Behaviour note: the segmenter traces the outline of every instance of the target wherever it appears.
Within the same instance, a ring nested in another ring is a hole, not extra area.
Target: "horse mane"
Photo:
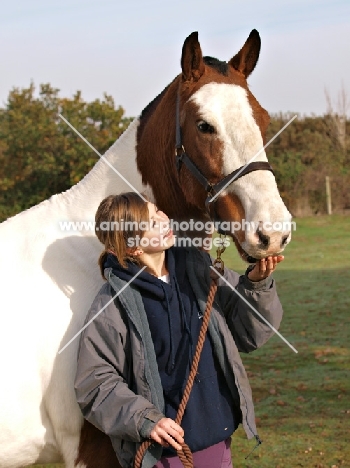
[[[225,76],[228,76],[228,63],[224,61],[220,61],[219,59],[209,56],[204,56],[203,59],[205,64],[216,70],[216,71]]]
[[[172,84],[177,78],[176,76],[173,81],[164,88],[163,91],[158,94],[142,111],[139,118],[139,126],[137,130],[138,139],[140,138],[143,132],[144,127],[148,119],[156,109],[159,102],[160,102],[164,95]]]

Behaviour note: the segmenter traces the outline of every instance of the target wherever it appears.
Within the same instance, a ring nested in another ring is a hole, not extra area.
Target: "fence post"
[[[326,185],[326,194],[327,210],[327,214],[330,215],[332,214],[331,194],[330,179],[330,177],[328,176],[325,177]]]

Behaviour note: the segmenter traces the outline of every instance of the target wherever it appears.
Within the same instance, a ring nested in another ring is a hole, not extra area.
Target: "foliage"
[[[0,219],[3,219],[38,203],[54,194],[66,190],[79,181],[94,165],[98,157],[57,114],[61,113],[102,155],[127,127],[131,120],[124,117],[124,110],[120,107],[116,108],[112,97],[105,94],[103,100],[98,99],[89,103],[84,101],[79,90],[71,99],[59,97],[59,91],[48,84],[40,85],[39,96],[35,96],[35,88],[32,83],[27,89],[14,89],[10,92],[6,108],[0,111],[0,177],[1,181],[0,194]]]
[[[293,468],[297,467],[314,468],[341,468],[349,465],[350,451],[347,441],[350,415],[348,365],[350,355],[348,341],[350,297],[349,293],[350,271],[350,243],[348,233],[348,216],[332,215],[298,219],[291,243],[286,249],[284,260],[273,274],[284,310],[284,317],[279,331],[299,352],[295,354],[277,335],[260,349],[242,358],[250,379],[255,404],[258,432],[264,443],[245,460],[245,458],[254,446],[254,441],[248,441],[241,429],[233,436],[232,447],[233,467],[238,468]],[[240,259],[232,245],[222,256],[227,266],[243,273],[246,267]]]
[[[116,107],[112,97],[105,94],[103,99],[86,102],[78,90],[72,98],[61,98],[58,90],[47,84],[41,85],[37,96],[33,83],[28,88],[11,90],[5,110],[0,108],[0,221],[38,203],[54,194],[66,190],[79,181],[94,165],[98,157],[57,114],[61,113],[102,155],[127,127],[132,119],[124,117],[124,109]],[[289,209],[296,216],[326,212],[325,177],[329,176],[331,180],[333,209],[340,211],[350,208],[350,194],[348,188],[350,181],[350,146],[348,142],[350,131],[350,121],[342,122],[342,140],[335,129],[337,114],[333,112],[324,116],[297,117],[267,148],[268,158],[274,169],[281,195]],[[267,134],[267,142],[286,124],[293,114],[273,114]]]
[[[268,158],[274,169],[281,195],[289,209],[296,215],[324,213],[326,209],[325,186],[325,177],[330,176],[332,189],[332,202],[335,209],[341,210],[350,208],[350,195],[348,191],[348,186],[350,182],[350,148],[345,148],[334,141],[332,122],[329,115],[322,116],[304,117],[299,116],[268,146],[267,151]],[[267,134],[267,142],[290,120],[293,114],[281,114],[272,116],[270,125]],[[350,122],[347,122],[348,135],[350,128]]]

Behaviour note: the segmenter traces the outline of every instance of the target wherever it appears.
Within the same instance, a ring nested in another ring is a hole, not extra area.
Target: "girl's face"
[[[160,210],[152,203],[148,201],[149,219],[149,229],[145,231],[140,243],[144,253],[154,253],[163,251],[173,246],[175,242],[175,237],[172,230],[170,228],[170,222],[168,216]]]

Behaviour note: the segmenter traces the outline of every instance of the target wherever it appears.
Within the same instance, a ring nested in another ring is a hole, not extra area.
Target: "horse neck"
[[[176,124],[175,120],[176,110],[176,102],[181,76],[178,76],[141,114],[137,137],[137,164],[139,169],[142,174],[143,181],[151,187],[154,199],[158,206],[172,218],[180,218],[183,212],[188,212],[189,208],[186,201],[180,186],[175,161],[175,134]]]
[[[59,205],[64,206],[68,218],[81,219],[89,219],[94,217],[97,208],[102,199],[111,194],[117,194],[126,191],[132,191],[132,188],[122,179],[121,175],[139,191],[143,190],[142,180],[136,165],[136,134],[139,121],[137,117],[129,126],[127,130],[116,141],[99,160],[88,174],[77,184],[65,192],[59,195]]]

